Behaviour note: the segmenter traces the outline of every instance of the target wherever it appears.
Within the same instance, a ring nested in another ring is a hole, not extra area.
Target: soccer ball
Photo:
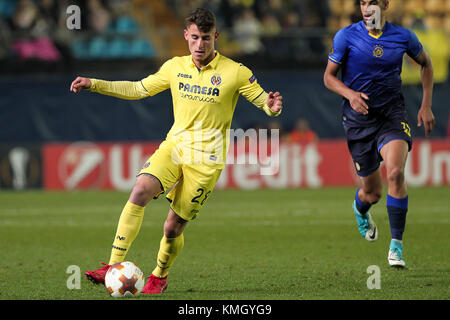
[[[124,262],[120,262],[113,265],[109,268],[105,276],[105,286],[108,292],[111,296],[116,298],[129,297],[137,297],[141,292],[144,286],[145,282],[145,278],[142,271],[132,262],[126,261]]]

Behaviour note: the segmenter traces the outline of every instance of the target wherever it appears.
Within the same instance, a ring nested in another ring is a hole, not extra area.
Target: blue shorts
[[[343,124],[347,137],[347,143],[358,175],[362,177],[368,176],[377,170],[383,160],[380,151],[382,147],[391,141],[396,140],[403,140],[407,142],[410,151],[412,147],[412,141],[410,127],[407,120],[407,115],[405,107],[401,107],[396,110],[390,110],[389,115],[372,111],[375,115],[370,115],[377,120],[369,126],[365,126],[359,125],[353,122],[347,122],[345,115]]]

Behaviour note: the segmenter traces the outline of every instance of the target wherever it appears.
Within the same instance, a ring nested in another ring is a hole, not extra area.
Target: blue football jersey
[[[373,36],[365,27],[364,20],[342,29],[335,35],[332,48],[329,56],[329,60],[341,66],[342,74],[342,80],[346,86],[358,92],[362,92],[369,96],[369,117],[356,115],[345,98],[343,103],[344,118],[352,118],[358,122],[370,122],[371,108],[376,114],[376,109],[384,113],[380,108],[405,106],[401,90],[401,75],[404,53],[414,58],[421,54],[423,48],[417,37],[412,31],[387,22],[379,36]]]

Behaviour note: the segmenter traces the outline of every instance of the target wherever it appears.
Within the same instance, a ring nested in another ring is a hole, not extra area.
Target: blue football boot
[[[368,212],[364,214],[359,213],[359,212],[356,207],[356,201],[354,201],[353,204],[353,208],[357,223],[358,227],[358,229],[363,238],[364,238],[368,241],[372,242],[377,240],[378,238],[378,231],[376,226],[374,222],[371,217],[370,213]]]
[[[404,261],[402,256],[403,250],[403,246],[402,242],[398,240],[392,239],[390,245],[388,257],[388,261],[391,267],[404,268],[406,265],[405,261]]]

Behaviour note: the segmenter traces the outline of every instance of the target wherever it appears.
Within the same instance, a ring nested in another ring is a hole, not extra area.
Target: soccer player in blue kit
[[[411,131],[407,119],[407,112],[401,89],[401,75],[403,58],[406,53],[421,66],[421,75],[423,91],[423,100],[417,116],[418,126],[424,126],[427,138],[435,124],[432,111],[433,69],[430,57],[424,50],[416,35],[411,31],[388,22],[385,17],[389,4],[389,0],[361,0],[360,4],[363,20],[340,30],[335,36],[324,76],[324,83],[327,88],[343,97],[343,125],[346,133],[348,145],[362,187],[357,190],[353,204],[353,209],[360,233],[367,241],[375,241],[378,237],[378,230],[369,212],[370,207],[380,200],[383,188],[380,164],[383,160],[387,171],[388,192],[387,197],[387,208],[392,238],[389,249],[388,261],[391,266],[404,268],[406,264],[403,255],[403,235],[408,207],[408,195],[404,172],[408,153],[412,147]],[[342,71],[342,81],[337,76],[339,71]]]

